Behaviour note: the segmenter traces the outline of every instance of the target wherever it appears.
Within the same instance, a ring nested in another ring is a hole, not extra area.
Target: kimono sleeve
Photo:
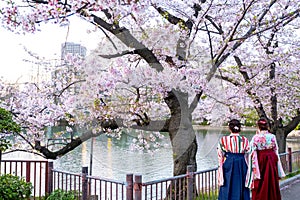
[[[256,179],[260,179],[260,173],[257,156],[257,146],[255,142],[255,136],[254,136],[251,141],[250,144],[250,152],[248,164],[248,170],[246,178],[246,187],[251,188],[255,187],[254,186],[254,180]]]
[[[243,137],[243,145],[244,143],[243,147],[243,151],[241,152],[243,152],[245,156],[245,160],[248,166],[249,164],[249,156],[251,148],[250,149],[250,144],[247,138],[245,137]]]
[[[275,149],[274,149],[276,153],[276,154],[278,157],[277,168],[278,166],[278,174],[279,178],[281,178],[285,177],[285,173],[283,169],[282,165],[278,151],[278,145],[276,139],[276,138],[274,135],[275,141]]]
[[[217,173],[218,185],[221,186],[224,184],[223,168],[224,158],[225,158],[224,155],[224,146],[222,144],[222,139],[221,139],[218,144],[217,151],[218,159],[218,163],[219,165]]]

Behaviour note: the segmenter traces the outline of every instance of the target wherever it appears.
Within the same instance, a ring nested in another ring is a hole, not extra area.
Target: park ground
[[[299,199],[300,183],[300,174],[297,175],[287,179],[280,182],[281,192],[282,200],[295,200]]]

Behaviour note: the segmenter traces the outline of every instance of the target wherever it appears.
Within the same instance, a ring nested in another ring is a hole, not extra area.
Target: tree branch
[[[46,147],[41,145],[40,141],[37,141],[36,140],[34,149],[38,151],[44,155],[47,159],[56,159],[61,156],[62,156],[71,151],[80,145],[84,142],[93,137],[99,136],[99,135],[103,134],[102,132],[95,134],[94,134],[90,131],[88,131],[84,133],[79,137],[72,140],[68,143],[62,148],[56,151],[51,151]]]
[[[221,26],[218,25],[214,22],[212,17],[208,15],[206,15],[205,18],[206,19],[213,25],[213,28],[214,26],[217,30],[218,31],[214,33],[216,33],[220,34],[220,35],[224,33],[224,31],[223,31]]]
[[[201,95],[202,97],[203,91],[202,89],[201,92],[198,94],[196,94],[189,108],[189,112],[191,113],[195,110],[198,105]]]
[[[297,114],[294,118],[293,116],[292,120],[284,127],[283,127],[285,131],[285,133],[289,133],[295,129],[300,122],[300,117],[299,108]]]
[[[133,36],[128,29],[124,27],[120,27],[116,24],[109,24],[99,17],[93,14],[91,16],[96,24],[108,31],[114,35],[126,45],[127,47],[136,49],[134,51],[134,52],[139,55],[152,67],[158,71],[162,71],[163,69],[162,65],[160,63],[156,57],[151,50],[150,50],[144,45],[140,42],[134,37]],[[84,15],[84,16],[88,17],[85,15]]]
[[[239,57],[238,56],[234,56],[234,58],[239,68],[239,71],[242,75],[245,81],[245,82],[249,82],[250,80],[249,76],[247,72],[248,71],[243,70],[243,65]]]
[[[131,51],[127,50],[120,53],[108,55],[100,54],[98,55],[103,58],[110,59],[124,56],[125,55],[135,54],[135,51]]]

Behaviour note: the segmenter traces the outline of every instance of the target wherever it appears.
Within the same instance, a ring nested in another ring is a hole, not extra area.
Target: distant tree
[[[2,152],[6,151],[11,145],[11,141],[7,137],[16,133],[18,133],[21,131],[21,127],[14,121],[13,122],[13,117],[11,113],[8,111],[2,108],[0,108],[0,161],[2,157]]]

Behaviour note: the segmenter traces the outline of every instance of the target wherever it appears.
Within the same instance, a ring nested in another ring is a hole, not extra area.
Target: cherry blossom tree
[[[208,83],[212,82],[215,74],[220,67],[227,66],[234,55],[242,55],[247,58],[248,53],[240,50],[243,45],[256,44],[258,35],[271,32],[274,28],[280,30],[286,24],[292,23],[299,15],[299,0],[242,0],[219,0],[215,1],[201,0],[182,0],[162,1],[158,0],[114,1],[85,1],[34,0],[25,2],[13,1],[7,1],[0,11],[2,23],[6,28],[17,33],[37,31],[40,23],[50,21],[60,24],[68,24],[68,17],[74,15],[80,17],[93,24],[102,31],[105,39],[91,57],[86,60],[85,76],[82,80],[80,95],[72,95],[66,91],[67,85],[60,87],[56,96],[63,97],[58,103],[52,95],[50,99],[46,92],[39,96],[32,95],[48,89],[37,87],[31,91],[32,99],[27,107],[33,115],[17,109],[16,104],[11,104],[10,111],[21,113],[27,117],[24,122],[31,121],[32,136],[35,141],[33,148],[50,158],[54,158],[79,145],[84,141],[102,132],[108,132],[124,127],[129,127],[147,131],[168,132],[172,144],[174,163],[174,175],[185,174],[187,165],[191,165],[197,170],[195,155],[197,151],[197,144],[195,134],[192,125],[192,115],[197,107],[202,94],[210,91]],[[74,138],[59,151],[52,152],[41,143],[43,136],[40,128],[63,119],[67,120],[70,126],[78,125],[92,127],[78,138]],[[44,106],[36,106],[36,112],[29,107],[44,104]],[[25,103],[19,97],[19,104]],[[43,108],[52,109],[47,111]]]
[[[235,106],[231,107],[232,112],[242,114],[247,109],[255,109],[258,116],[263,117],[267,119],[271,130],[277,137],[280,152],[286,152],[286,138],[289,133],[296,128],[300,121],[299,102],[299,69],[296,64],[299,63],[299,45],[300,37],[298,20],[291,23],[284,24],[281,29],[273,28],[270,32],[257,35],[257,43],[249,44],[243,50],[248,53],[233,56],[235,64],[230,67],[226,67],[222,68],[219,78],[229,82],[233,85],[227,86],[231,89],[226,98],[226,104]],[[248,51],[249,48],[257,51]]]

